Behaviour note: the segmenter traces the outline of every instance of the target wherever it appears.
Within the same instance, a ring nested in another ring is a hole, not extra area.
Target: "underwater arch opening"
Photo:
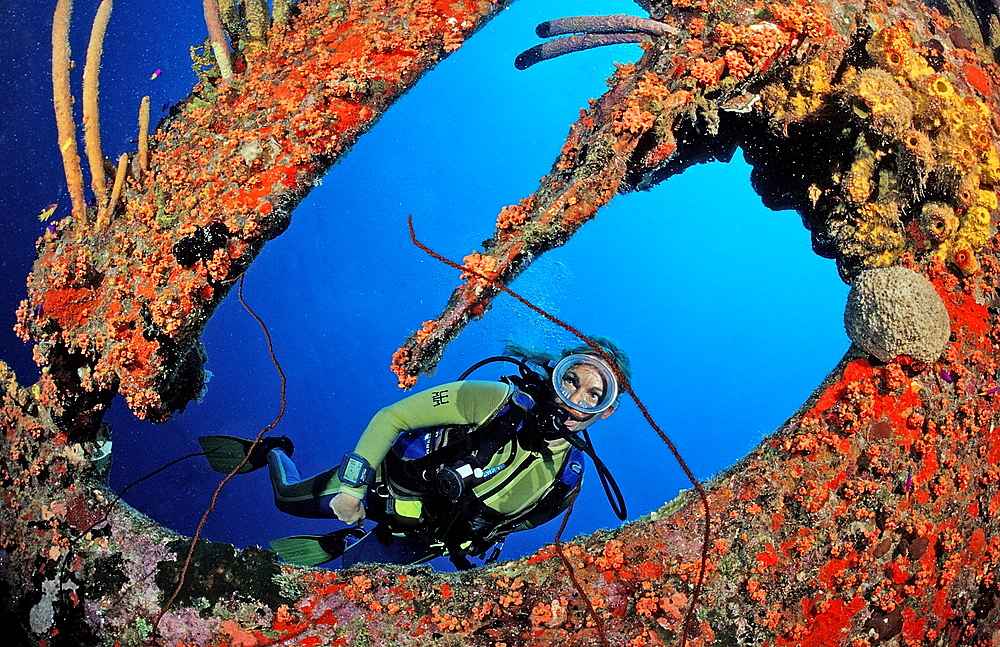
[[[695,166],[648,192],[619,196],[566,245],[550,252],[513,284],[516,291],[587,333],[609,335],[625,348],[633,362],[635,388],[702,480],[728,467],[783,422],[849,347],[840,320],[846,291],[831,262],[813,255],[806,232],[793,212],[767,211],[749,185],[749,166],[738,160]],[[308,476],[336,465],[377,409],[402,397],[386,360],[409,326],[439,305],[428,294],[444,295],[455,273],[405,246],[341,262],[352,249],[376,249],[380,241],[403,237],[390,220],[330,219],[327,210],[352,172],[348,160],[297,210],[295,225],[269,248],[247,275],[246,298],[268,323],[289,382],[289,408],[276,432],[293,437],[300,471]],[[165,441],[154,455],[117,437],[112,484],[117,488],[175,455],[191,452],[198,434],[217,433],[251,437],[278,412],[278,381],[257,325],[232,297],[223,303],[205,333],[212,378],[205,399],[166,424]],[[610,419],[593,428],[594,444],[625,492],[632,520],[656,509],[690,486],[664,446],[628,402]],[[242,546],[264,544],[280,535],[329,533],[343,523],[293,518],[274,509],[268,479],[262,473],[240,476],[227,486],[205,529],[205,538]],[[559,349],[575,340],[508,297],[502,297],[448,349],[436,375],[423,378],[417,389],[449,381],[480,358],[501,352],[507,340]],[[192,532],[218,479],[199,458],[162,475],[158,484],[136,489],[126,500],[140,511],[180,532]],[[590,465],[588,477],[564,537],[618,526]],[[502,558],[518,558],[553,540],[556,523],[509,536]],[[444,227],[430,213],[416,221],[432,237]],[[712,365],[710,374],[687,368]],[[450,568],[443,558],[434,567]]]
[[[460,259],[488,235],[497,210],[530,192],[565,136],[565,127],[589,95],[600,95],[612,59],[630,59],[637,50],[581,53],[500,82],[470,87],[460,79],[511,64],[505,53],[520,51],[518,42],[501,45],[506,33],[498,18],[395,105],[295,212],[291,229],[270,244],[247,274],[247,299],[269,324],[290,383],[288,412],[276,432],[295,437],[301,472],[310,475],[336,464],[378,408],[402,397],[386,365],[402,338],[437,310],[455,280],[454,272],[422,256],[406,239],[405,214],[413,213],[422,238],[450,257]],[[514,284],[529,298],[588,333],[606,334],[621,342],[640,365],[636,388],[645,399],[655,395],[652,411],[704,479],[733,463],[791,412],[848,347],[839,322],[845,290],[829,262],[814,256],[796,215],[764,211],[747,182],[748,169],[738,160],[727,167],[699,165],[647,192],[620,196],[564,247],[551,251]],[[204,334],[213,378],[204,400],[169,422],[146,430],[117,405],[109,417],[114,427],[130,429],[116,436],[114,484],[118,488],[172,458],[197,449],[196,436],[209,433],[251,436],[271,422],[277,410],[278,382],[256,325],[233,298],[224,301]],[[595,430],[595,444],[625,488],[633,518],[657,508],[688,484],[662,445],[650,451],[621,452],[607,438],[656,439],[630,405]],[[206,538],[242,545],[261,544],[277,535],[330,531],[330,522],[295,519],[274,510],[268,480],[257,473],[231,482],[206,527]],[[512,331],[523,331],[522,340],[560,347],[567,338],[502,297],[483,321],[470,328],[449,349],[435,376],[424,378],[417,388],[452,379],[482,356],[499,352]],[[189,461],[128,500],[172,529],[191,534],[218,479],[202,462]],[[592,475],[565,536],[618,525]],[[809,307],[758,290],[781,263],[812,263],[811,270],[794,274],[788,293],[811,294]],[[503,557],[525,555],[553,537],[553,524],[510,538]],[[574,87],[552,92],[551,82],[527,76],[541,71],[564,79],[573,66]],[[461,141],[452,134],[473,116],[484,124],[473,141]],[[707,352],[719,358],[713,375],[694,375],[690,369]],[[148,433],[163,439],[154,453],[140,445]],[[736,442],[725,433],[739,424],[752,430]],[[739,185],[742,198],[727,197],[723,188]],[[761,394],[773,395],[759,420]],[[720,267],[722,258],[736,258],[737,269]],[[740,387],[747,379],[762,386],[752,391]],[[767,329],[778,343],[759,343]],[[818,348],[823,339],[835,339],[831,348]],[[493,49],[486,63],[475,55]],[[650,475],[671,477],[651,485]],[[693,431],[697,442],[675,432]]]
[[[809,632],[815,637],[830,628],[826,618],[810,613],[822,607],[834,611],[842,627],[865,631],[881,628],[905,633],[924,630],[926,622],[933,630],[973,636],[996,626],[990,591],[982,592],[982,571],[996,565],[996,556],[989,553],[991,529],[988,515],[972,512],[996,508],[996,491],[986,456],[996,455],[996,437],[989,417],[995,413],[996,366],[982,359],[996,356],[994,323],[986,303],[975,303],[981,296],[977,289],[996,286],[996,246],[984,254],[983,274],[969,273],[971,266],[925,265],[956,321],[949,355],[933,365],[919,366],[902,361],[879,364],[851,355],[842,362],[812,406],[801,409],[795,420],[810,424],[785,424],[771,446],[778,452],[753,452],[713,488],[714,501],[719,501],[720,541],[708,542],[719,569],[713,571],[712,599],[727,601],[702,620],[697,629],[711,642],[712,631],[720,628],[732,641],[748,636],[760,640]],[[149,565],[163,555],[153,541],[165,547],[164,530],[119,507],[114,519],[126,523],[124,529],[107,526],[120,546],[110,547],[104,536],[89,540],[80,526],[81,514],[90,511],[105,488],[77,494],[71,472],[57,482],[41,463],[53,466],[79,465],[78,445],[60,442],[66,438],[52,428],[51,442],[43,447],[21,432],[20,447],[44,449],[49,457],[58,454],[58,461],[34,461],[30,474],[42,477],[36,483],[48,490],[20,490],[21,499],[26,505],[18,519],[6,514],[3,520],[15,529],[18,546],[10,546],[16,557],[5,562],[22,570],[10,579],[12,590],[26,592],[18,611],[22,625],[30,623],[36,634],[67,635],[67,628],[85,627],[106,634],[129,632],[152,615],[158,620],[173,603],[169,600],[156,610],[157,593],[145,571],[140,577],[115,569],[132,587],[103,586],[111,556],[119,565],[124,558],[137,565]],[[587,582],[605,593],[602,602],[617,643],[647,635],[643,619],[626,616],[641,603],[664,612],[653,620],[662,628],[665,623],[681,631],[681,642],[688,624],[677,610],[665,605],[687,588],[684,584],[669,581],[678,575],[654,568],[616,573],[607,568],[606,560],[595,560],[587,575]],[[631,548],[648,538],[657,543],[638,550],[658,564],[675,564],[686,568],[693,558],[689,538],[698,518],[689,505],[661,522],[640,521],[621,529],[620,537],[629,539]],[[469,615],[470,608],[455,602],[472,598],[488,588],[499,568],[461,578],[421,571],[404,576],[431,584],[448,580],[462,583],[453,596],[441,586],[420,601],[456,598],[435,607],[433,615],[425,614],[426,604],[414,605],[410,623],[400,626],[401,617],[386,618],[384,626],[400,635],[414,636],[413,627]],[[527,584],[523,604],[500,614],[481,630],[492,637],[502,636],[512,643],[536,622],[537,614],[526,612],[561,595],[573,595],[564,574],[557,574],[550,563],[537,570],[527,566],[524,571],[557,576],[550,578],[540,577]],[[867,606],[862,590],[877,590],[886,581],[913,575],[887,568],[887,563],[902,554],[918,559],[925,555],[931,559],[923,564],[935,580],[935,586],[914,593],[898,607],[893,618]],[[241,623],[225,623],[241,632],[261,616],[286,634],[290,615],[280,600],[243,605],[240,598],[247,587],[219,601],[208,619],[218,625],[219,617],[232,617],[235,602]],[[324,603],[341,606],[344,597],[353,597],[357,589],[336,595],[354,574],[307,571],[274,565],[270,555],[263,555],[270,567],[324,584],[341,580],[336,591],[323,586]],[[220,598],[212,592],[207,595],[192,595],[176,613],[165,618],[195,631],[215,629],[197,621],[205,617],[202,601]],[[55,617],[55,593],[75,588],[81,593],[99,595],[104,614],[94,613],[91,604],[86,615],[76,596],[71,597],[75,608],[68,620]],[[586,554],[607,553],[620,543],[609,541],[606,532],[575,542]],[[379,583],[365,581],[364,588],[374,585],[381,595],[394,595],[399,580],[392,570],[373,567],[366,572],[382,571]],[[37,397],[7,379],[12,410],[33,408]],[[778,575],[759,589],[757,578],[743,579],[748,570],[755,575],[763,551],[767,570]],[[577,636],[584,635],[588,619],[598,620],[599,615],[578,610],[574,622]],[[849,572],[852,580],[832,590],[827,581],[831,572]],[[863,518],[876,520],[856,533],[840,534],[841,529]],[[172,548],[157,568],[165,573],[180,555]],[[763,617],[762,610],[749,608],[766,595],[774,613]],[[32,421],[17,428],[33,434],[52,425]],[[359,623],[370,616],[369,609],[358,608],[345,617]],[[877,496],[860,500],[855,475],[865,480],[864,490]],[[958,411],[957,417],[939,407],[941,393]],[[299,607],[320,623],[326,617],[310,613],[315,607],[311,600]],[[664,597],[659,601],[638,591],[639,582]],[[925,536],[915,538],[910,521],[919,518]],[[850,41],[849,34],[837,32],[832,49]],[[700,607],[697,592],[690,599],[689,618]],[[85,560],[69,574],[61,567],[75,562],[78,555]],[[633,587],[623,596],[618,586],[628,578]],[[956,504],[971,513],[957,518],[952,513]],[[243,504],[243,514],[257,514],[260,508]],[[80,537],[79,541],[66,550],[65,537]],[[326,400],[312,403],[311,412],[321,411]],[[975,619],[959,626],[953,619],[962,616]],[[794,586],[788,586],[789,579],[780,575],[795,572]],[[250,404],[263,413],[264,398]],[[869,460],[878,451],[887,461]],[[913,243],[920,249],[921,241],[915,229]],[[228,415],[207,424],[228,423]],[[836,560],[846,553],[859,560]],[[656,579],[655,585],[646,584],[646,574]],[[242,339],[234,356],[247,347]],[[442,618],[436,609],[444,608],[449,617]],[[164,453],[164,447],[156,447],[150,454]],[[926,26],[920,26],[922,39],[927,37]],[[594,288],[584,281],[581,292]],[[901,622],[899,609],[909,610]],[[42,401],[41,417],[49,413]],[[982,614],[969,614],[969,610],[987,610]],[[68,492],[53,492],[62,484]],[[950,556],[943,564],[935,556]],[[229,550],[228,546],[214,543],[214,547]],[[950,608],[942,609],[942,600],[948,601]],[[876,9],[869,17],[880,20]],[[774,549],[791,545],[792,551]],[[870,412],[885,418],[876,421]],[[842,28],[847,22],[830,23]],[[960,260],[969,261],[964,251]],[[673,537],[663,542],[663,534]]]

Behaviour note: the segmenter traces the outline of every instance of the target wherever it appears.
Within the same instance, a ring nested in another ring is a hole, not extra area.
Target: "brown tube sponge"
[[[99,7],[94,21],[87,51],[83,85],[83,120],[85,140],[85,150],[90,165],[91,183],[98,205],[103,206],[106,194],[106,183],[100,133],[99,110],[99,76],[104,39],[112,8],[112,0],[103,0]]]
[[[54,105],[58,134],[59,146],[72,205],[73,216],[82,222],[86,215],[86,206],[84,194],[84,184],[77,144],[72,111],[73,101],[69,77],[71,66],[69,40],[70,17],[72,9],[72,0],[58,0],[55,11],[52,34],[53,53],[52,58],[52,72]]]
[[[143,174],[149,173],[149,135],[150,113],[150,100],[149,96],[144,96],[141,101],[139,115],[138,149],[139,165]]]
[[[229,51],[223,30],[219,7],[216,0],[204,0],[203,7],[206,23],[213,52],[222,78],[227,79],[231,78],[233,73]]]

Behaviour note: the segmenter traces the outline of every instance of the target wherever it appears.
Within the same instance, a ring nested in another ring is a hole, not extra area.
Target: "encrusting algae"
[[[270,552],[200,541],[184,567],[189,539],[169,532],[114,499],[105,482],[106,440],[100,417],[115,392],[124,393],[135,413],[160,421],[185,405],[202,387],[200,331],[234,279],[287,223],[291,210],[321,173],[426,69],[506,4],[500,1],[339,2],[304,0],[262,35],[232,21],[233,3],[222,3],[220,16],[233,42],[233,77],[212,71],[151,138],[148,163],[130,165],[121,206],[98,236],[80,210],[42,235],[27,299],[18,314],[21,333],[34,342],[43,377],[27,389],[2,367],[0,573],[7,591],[19,592],[2,612],[24,642],[141,645],[391,644],[536,645],[562,644],[665,645],[994,645],[999,637],[1000,469],[997,294],[1000,246],[993,232],[998,178],[995,46],[978,29],[998,19],[978,3],[836,2],[641,1],[651,18],[671,28],[645,39],[642,59],[617,68],[605,95],[586,106],[538,191],[501,212],[493,239],[464,259],[464,275],[442,317],[424,322],[394,357],[393,368],[407,387],[433,366],[443,349],[533,258],[567,240],[617,193],[647,187],[700,161],[729,158],[739,145],[754,166],[754,183],[770,207],[798,209],[819,253],[832,258],[848,283],[881,268],[898,268],[926,279],[943,307],[941,345],[915,356],[854,347],[800,410],[740,463],[706,486],[712,522],[707,546],[700,534],[705,512],[690,491],[654,513],[617,529],[542,548],[530,557],[455,575],[372,565],[338,573],[278,564]],[[706,582],[688,622],[695,581],[703,569]],[[164,608],[183,571],[186,579],[173,604]]]

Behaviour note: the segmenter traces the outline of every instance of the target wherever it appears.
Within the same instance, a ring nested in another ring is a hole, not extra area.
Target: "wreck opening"
[[[585,331],[612,335],[644,364],[639,393],[666,391],[665,402],[653,405],[666,430],[696,430],[698,441],[682,441],[682,452],[692,458],[702,479],[728,466],[779,425],[847,348],[839,322],[845,287],[825,263],[811,254],[796,217],[764,211],[746,181],[748,167],[735,161],[727,168],[696,166],[652,191],[619,196],[570,243],[547,253],[514,286]],[[501,192],[497,179],[511,173],[507,167],[476,156],[477,171],[443,182],[440,168],[420,177],[426,150],[395,135],[380,138],[381,125],[372,130],[294,214],[295,226],[271,243],[248,273],[247,299],[271,327],[292,382],[290,408],[276,434],[308,430],[304,441],[295,438],[304,475],[328,469],[353,443],[376,408],[401,397],[382,367],[402,335],[399,327],[427,317],[424,296],[446,294],[455,277],[445,269],[422,259],[405,242],[404,213],[416,210],[418,225],[459,259],[487,233],[490,215],[477,227],[467,227],[468,213],[491,213],[523,192],[523,184]],[[204,336],[213,377],[204,402],[154,429],[118,434],[113,482],[117,488],[162,464],[171,442],[179,443],[169,456],[188,454],[200,434],[252,435],[272,419],[277,406],[277,381],[255,324],[232,297],[223,302]],[[329,532],[330,522],[298,520],[275,511],[266,478],[259,474],[229,484],[204,536],[240,546],[263,545],[276,534]],[[659,507],[687,485],[665,451],[624,452],[607,444],[599,427],[594,440],[628,493],[634,518]],[[168,527],[191,534],[218,479],[198,460],[174,468],[162,489],[151,483],[146,494],[134,493],[131,503]],[[445,382],[483,355],[484,347],[498,353],[509,330],[531,330],[531,336],[556,346],[567,342],[562,332],[540,326],[535,315],[501,298],[482,322],[454,342],[433,380]],[[618,525],[593,482],[586,490],[566,536]],[[510,539],[504,557],[526,555],[552,538],[552,524]],[[599,279],[600,308],[568,286],[592,283],[587,259],[597,259],[611,280]],[[602,427],[617,436],[612,425],[641,437],[649,433],[640,417],[625,409]],[[759,394],[741,387],[745,379],[759,380],[775,401],[759,421],[745,414],[762,412]],[[141,426],[120,406],[108,417],[116,428]],[[693,375],[687,367],[699,365],[707,351],[719,361],[713,373]],[[146,433],[169,439],[153,454],[139,444]],[[771,291],[769,277],[784,274],[785,300]],[[661,474],[665,468],[677,478],[651,487],[648,474]],[[246,512],[270,534],[247,534]],[[820,270],[786,275],[787,266],[802,262]],[[820,283],[830,289],[804,305],[795,295],[818,293]],[[740,185],[741,198],[726,197],[721,186]],[[417,89],[384,118],[387,123],[403,110]],[[743,427],[749,435],[733,442],[728,432]],[[442,154],[442,158],[471,159],[469,151]],[[765,367],[761,375],[743,373],[744,366]],[[442,92],[429,75],[425,92]],[[472,202],[488,191],[493,204]],[[669,185],[692,181],[674,195]],[[667,322],[650,333],[646,322]],[[394,177],[379,168],[405,169]],[[736,146],[717,137],[712,145]]]
[[[727,164],[693,164],[694,154],[667,181],[651,176],[656,189],[619,195],[571,241],[540,258],[513,287],[588,333],[608,334],[624,345],[637,362],[637,392],[652,400],[653,414],[705,479],[729,466],[783,422],[848,348],[840,321],[846,288],[828,262],[811,252],[807,232],[793,213],[763,209],[749,166],[738,157]],[[400,337],[400,322],[420,321],[435,305],[427,294],[446,294],[454,273],[421,257],[405,238],[405,213],[416,211],[417,226],[456,259],[473,247],[489,225],[460,229],[468,199],[481,200],[486,184],[457,173],[451,180],[431,168],[418,173],[425,150],[390,130],[393,119],[405,120],[408,96],[332,171],[295,212],[293,227],[272,242],[247,274],[247,299],[269,325],[290,380],[289,408],[278,432],[294,436],[301,473],[308,475],[327,469],[351,448],[371,414],[402,396],[383,367]],[[204,400],[167,423],[117,436],[112,483],[117,489],[163,464],[164,455],[180,456],[197,447],[196,436],[211,433],[251,436],[272,420],[277,407],[277,380],[258,329],[233,297],[223,302],[203,335],[213,376]],[[633,407],[628,406],[595,430],[595,445],[625,490],[633,520],[659,508],[689,485],[661,444],[640,451],[611,442],[609,438],[654,438]],[[228,485],[203,537],[240,546],[263,545],[277,536],[328,532],[341,524],[290,517],[275,510],[267,478],[258,472]],[[557,347],[574,341],[510,299],[500,298],[483,319],[454,342],[434,375],[417,388],[451,380],[480,357],[498,352],[514,330],[528,331],[529,340]],[[191,535],[219,478],[200,459],[184,462],[126,500],[169,528]],[[592,475],[564,535],[568,537],[618,525]],[[552,539],[555,523],[509,537],[503,558],[527,555]],[[702,137],[698,159],[732,159],[740,139]],[[144,426],[119,405],[108,416],[115,428]],[[512,191],[493,181],[489,200],[512,201]],[[149,432],[165,439],[153,455],[140,440]],[[403,167],[410,170],[392,193],[382,190]],[[688,367],[700,366],[710,353],[713,371],[693,373]],[[494,179],[506,174],[500,157],[495,171],[482,173]],[[602,275],[595,279],[591,265],[598,258]],[[495,214],[496,205],[473,208]],[[761,384],[759,389],[746,389],[746,380]],[[434,566],[450,568],[443,558]]]
[[[830,263],[810,252],[807,233],[792,213],[765,210],[748,182],[749,167],[738,158],[729,164],[698,165],[649,191],[619,196],[569,243],[546,254],[513,287],[584,331],[611,335],[632,355],[636,387],[702,480],[722,470],[780,425],[847,349],[840,318],[846,289]],[[455,273],[413,252],[392,219],[363,218],[364,204],[344,205],[343,192],[382,152],[379,129],[370,132],[371,150],[360,144],[296,212],[294,225],[270,245],[247,274],[246,298],[268,323],[289,382],[289,409],[276,434],[288,433],[296,441],[296,460],[304,476],[326,470],[350,449],[376,409],[402,397],[383,365],[399,335],[399,322],[419,320],[427,291],[445,292]],[[217,433],[252,437],[277,412],[277,380],[257,325],[232,296],[223,302],[204,335],[212,378],[204,399],[170,421],[145,430],[123,407],[114,407],[108,421],[129,433],[117,434],[112,482],[117,489],[172,458],[194,450],[198,434]],[[660,507],[689,485],[633,406],[627,402],[615,416],[593,428],[594,444],[625,492],[633,520]],[[206,527],[205,538],[241,546],[263,545],[280,535],[324,533],[343,526],[337,522],[299,519],[277,512],[265,474],[241,475],[227,486]],[[575,341],[509,298],[500,298],[486,316],[453,343],[434,377],[426,378],[417,388],[449,381],[478,359],[499,352],[509,337],[560,348]],[[127,502],[171,529],[191,534],[219,478],[198,458],[177,466],[129,494]],[[589,476],[564,537],[618,526],[589,465]],[[509,537],[502,558],[522,557],[552,540],[556,523]],[[433,237],[447,230],[431,213],[417,223]],[[155,432],[163,439],[154,454],[138,439]],[[356,255],[358,249],[385,249],[383,254]],[[414,314],[386,317],[385,312],[411,310]],[[328,217],[331,208],[341,209],[342,220]],[[689,370],[708,361],[711,372]],[[437,201],[453,190],[444,185]],[[595,260],[603,273],[594,278]],[[761,388],[745,389],[748,379]],[[445,559],[434,567],[450,568]]]
[[[976,162],[967,150],[947,145],[957,139],[987,145],[976,185],[943,185],[916,222],[908,205],[900,210],[911,225],[903,232],[917,255],[900,259],[927,272],[955,321],[948,355],[926,365],[848,357],[829,378],[816,405],[804,407],[762,452],[753,452],[712,489],[720,524],[717,541],[705,543],[713,566],[707,591],[718,604],[700,605],[690,597],[689,619],[697,608],[699,623],[686,623],[681,608],[697,553],[691,547],[698,516],[689,506],[657,522],[641,521],[622,528],[614,539],[601,532],[575,542],[581,578],[605,612],[614,644],[655,635],[665,643],[690,629],[706,642],[769,642],[864,634],[881,641],[931,632],[955,640],[986,640],[995,626],[995,588],[989,575],[996,567],[994,518],[998,500],[990,458],[997,456],[995,334],[996,241],[989,239],[998,183],[993,130],[932,130],[946,164]],[[163,593],[174,585],[185,542],[174,543],[161,529],[122,509],[98,535],[76,539],[93,513],[99,492],[77,492],[57,468],[79,464],[82,444],[68,443],[45,419],[49,406],[8,378],[5,412],[23,413],[10,462],[26,449],[31,489],[14,490],[13,514],[5,514],[5,577],[21,595],[15,616],[38,637],[114,636],[126,644],[145,644],[152,624],[171,643],[197,634],[210,643],[222,628],[232,641],[260,628],[281,637],[307,629],[348,641],[369,639],[371,625],[407,641],[429,626],[433,636],[461,642],[456,630],[513,643],[535,630],[583,640],[596,613],[565,604],[574,594],[558,565],[541,551],[521,594],[507,596],[489,617],[471,604],[509,582],[488,571],[463,577],[375,568],[347,575],[280,568],[266,553],[251,550],[239,557],[255,572],[263,554],[266,584],[272,591],[280,585],[269,574],[286,575],[279,595],[248,595],[231,551],[202,550],[189,572],[198,585],[167,601]],[[829,242],[848,259],[846,276],[861,257],[852,235],[866,225],[879,225],[891,252],[896,212],[879,198],[895,189],[892,163],[907,145],[917,149],[927,140],[906,135],[873,157],[871,145],[903,122],[891,116],[870,124],[886,133],[856,138],[849,182],[835,179],[799,196],[823,198],[825,190],[840,190],[852,213],[838,209]],[[657,345],[660,372],[694,370],[674,364],[661,326],[646,333]],[[322,403],[355,404],[357,384],[334,400],[310,402],[314,422],[341,412]],[[981,81],[991,97],[996,89],[973,60],[973,73],[954,66],[947,74],[954,82]],[[919,22],[885,32],[909,48],[907,31],[918,31],[923,44],[936,26]],[[403,586],[417,598],[399,614],[377,615]],[[825,61],[841,50],[829,33],[810,31]],[[751,390],[786,367],[769,363],[753,367]],[[942,247],[957,215],[966,215],[964,238]],[[883,88],[895,88],[869,65],[853,72]],[[711,262],[716,240],[699,241],[698,269]],[[795,5],[844,17],[845,3]],[[862,120],[871,116],[873,105],[844,102]],[[582,298],[605,286],[585,279],[574,296]],[[925,88],[939,93],[956,87],[935,76]],[[867,18],[882,26],[884,8],[869,7]],[[893,8],[921,17],[926,7],[902,4]],[[714,406],[731,395],[711,384]],[[961,214],[945,203],[952,197],[970,207]],[[896,48],[883,62],[894,65],[906,60]],[[947,52],[927,47],[912,62]],[[237,586],[221,586],[217,563]],[[259,499],[242,508],[243,517],[259,511]],[[624,545],[639,567],[620,561]],[[818,54],[811,42],[793,56]],[[675,278],[654,265],[650,276]],[[845,36],[848,20],[830,22]],[[937,180],[958,179],[947,167]],[[39,437],[53,440],[37,455]],[[729,313],[729,319],[742,321],[744,312]],[[174,599],[183,603],[164,616]],[[166,579],[148,577],[153,567]],[[651,300],[648,288],[636,302]],[[814,105],[793,101],[792,109]]]

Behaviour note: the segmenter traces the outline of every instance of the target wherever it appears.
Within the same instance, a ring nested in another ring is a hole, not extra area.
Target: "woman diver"
[[[447,554],[458,569],[471,568],[470,554],[494,561],[507,534],[539,526],[565,511],[581,489],[585,453],[592,458],[615,512],[622,519],[626,518],[625,504],[616,483],[595,453],[586,429],[599,419],[607,419],[619,406],[619,375],[629,378],[629,359],[612,341],[603,338],[592,338],[604,353],[587,346],[568,349],[557,357],[508,346],[508,356],[489,358],[473,366],[456,381],[419,392],[381,410],[369,422],[353,451],[346,454],[339,466],[303,480],[290,459],[294,449],[288,437],[265,438],[257,443],[229,436],[204,436],[199,439],[213,469],[228,473],[245,461],[241,473],[268,466],[277,508],[298,517],[338,518],[350,527],[320,536],[297,536],[271,541],[271,547],[287,562],[314,566],[340,557],[342,568],[361,563],[418,564]],[[465,379],[472,371],[493,360],[518,364],[519,372],[497,382]],[[362,530],[367,518],[377,523],[370,532]]]

